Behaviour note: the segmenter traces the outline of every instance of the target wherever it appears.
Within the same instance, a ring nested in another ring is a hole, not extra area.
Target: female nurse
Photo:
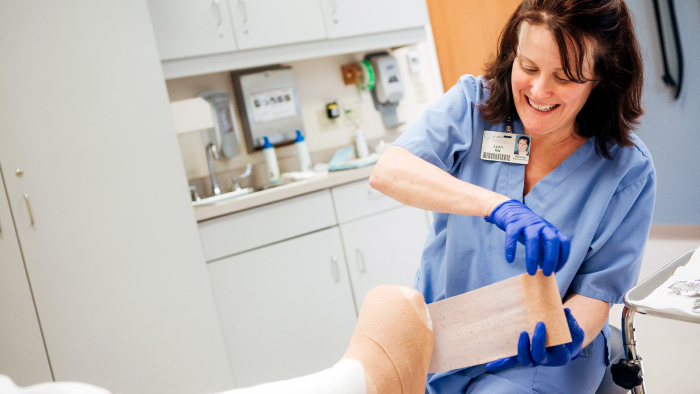
[[[629,10],[623,0],[524,0],[509,20],[500,37],[497,54],[488,65],[484,77],[464,76],[382,155],[370,179],[372,187],[405,204],[436,212],[414,284],[429,303],[470,291],[527,272],[533,275],[540,267],[546,276],[555,272],[573,341],[565,345],[545,348],[546,327],[539,322],[531,338],[526,332],[520,335],[517,356],[474,367],[429,375],[426,387],[428,393],[594,393],[609,362],[609,329],[607,323],[610,304],[620,303],[625,292],[635,285],[651,220],[655,194],[655,170],[648,150],[632,130],[641,114],[642,64]],[[528,164],[482,160],[485,130],[532,137]]]

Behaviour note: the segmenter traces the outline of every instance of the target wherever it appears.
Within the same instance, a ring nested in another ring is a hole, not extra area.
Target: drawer
[[[386,196],[378,191],[370,187],[368,179],[363,180],[340,186],[331,189],[339,223],[342,223],[399,206],[403,205],[393,199]]]
[[[199,232],[206,260],[213,260],[314,231],[332,226],[336,224],[331,196],[328,190],[318,192],[306,195],[199,223]]]

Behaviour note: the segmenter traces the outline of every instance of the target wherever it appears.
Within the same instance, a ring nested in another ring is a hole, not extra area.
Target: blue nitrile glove
[[[546,337],[546,328],[543,322],[538,322],[533,333],[532,347],[530,347],[530,340],[527,331],[520,334],[518,345],[518,355],[497,360],[486,364],[487,371],[495,371],[510,367],[518,363],[524,366],[562,366],[568,364],[571,360],[575,359],[581,354],[584,337],[584,332],[579,326],[575,319],[567,307],[565,312],[570,332],[572,338],[572,342],[547,348],[545,347]]]
[[[509,200],[497,206],[485,220],[490,223],[494,223],[498,227],[506,232],[505,249],[506,260],[510,263],[514,261],[517,242],[524,244],[526,248],[526,263],[527,271],[531,276],[536,273],[538,266],[542,267],[545,276],[549,276],[553,272],[558,272],[568,259],[570,250],[570,239],[559,231],[551,224],[541,217],[533,212],[525,205],[515,200]]]

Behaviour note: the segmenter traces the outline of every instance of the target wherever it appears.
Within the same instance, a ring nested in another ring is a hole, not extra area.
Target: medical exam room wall
[[[658,176],[657,193],[653,223],[661,224],[700,225],[700,210],[698,205],[700,192],[700,173],[698,169],[700,150],[700,127],[697,120],[700,107],[700,48],[697,44],[697,39],[700,35],[700,1],[675,1],[676,13],[685,63],[685,73],[682,91],[677,101],[673,99],[674,90],[664,85],[661,79],[663,72],[662,58],[652,1],[627,0],[627,4],[633,14],[636,31],[641,45],[644,64],[644,83],[643,104],[646,112],[637,131],[640,138],[644,141],[652,155]]]
[[[350,54],[283,63],[292,67],[299,95],[307,144],[312,154],[312,161],[329,160],[334,150],[353,144],[355,127],[345,122],[342,115],[337,128],[324,131],[318,116],[325,116],[325,105],[337,100],[341,108],[359,106],[362,119],[359,124],[370,142],[383,138],[387,142],[391,142],[416,121],[428,104],[436,100],[440,91],[433,75],[432,62],[434,58],[427,43],[423,42],[394,50],[390,52],[398,61],[405,88],[405,94],[398,107],[399,120],[406,122],[393,130],[384,128],[379,112],[374,109],[371,97],[367,91],[359,94],[355,85],[345,86],[342,80],[341,65],[362,59],[364,53]],[[176,101],[196,97],[198,93],[208,89],[225,89],[233,96],[230,72],[221,72],[166,81],[170,101]],[[178,137],[188,179],[208,177],[208,170],[204,146],[198,133],[187,133]],[[249,162],[254,164],[254,175],[261,184],[266,173],[262,151],[249,154],[242,148],[242,153],[234,158],[215,161],[215,170],[224,189],[230,187],[231,179],[220,174],[241,169]],[[298,171],[298,160],[295,146],[291,145],[276,149],[282,171]],[[409,73],[407,62],[407,51],[418,50],[422,70],[416,75]],[[240,116],[236,113],[236,121],[240,127]],[[374,149],[374,143],[370,143],[370,148]],[[241,144],[245,144],[241,134]]]

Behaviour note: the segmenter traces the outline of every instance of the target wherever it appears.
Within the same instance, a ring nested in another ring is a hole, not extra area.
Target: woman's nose
[[[552,89],[550,83],[550,79],[541,74],[535,77],[532,81],[531,93],[534,99],[542,99],[549,98],[552,94]]]

